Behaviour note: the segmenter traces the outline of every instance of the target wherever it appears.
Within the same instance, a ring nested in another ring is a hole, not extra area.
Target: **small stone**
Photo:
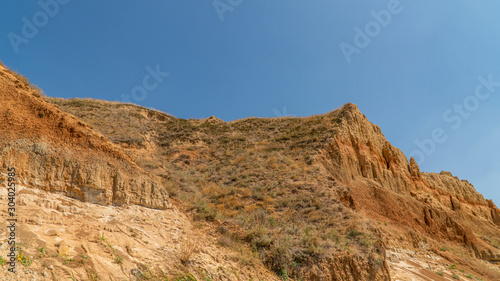
[[[132,275],[140,277],[138,276],[142,276],[142,272],[138,269],[132,269],[131,272]]]

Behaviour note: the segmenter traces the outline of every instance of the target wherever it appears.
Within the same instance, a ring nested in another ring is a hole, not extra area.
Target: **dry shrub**
[[[220,236],[218,240],[218,244],[224,247],[230,247],[234,244],[234,240],[233,239],[230,235],[226,234],[223,234],[225,235]]]
[[[186,240],[181,244],[180,249],[180,259],[182,263],[187,263],[190,259],[192,255],[198,251],[198,247],[191,236],[190,236],[186,238]]]
[[[277,239],[273,244],[268,252],[266,259],[266,263],[270,266],[271,269],[278,273],[286,271],[290,271],[293,260],[293,246],[292,237],[286,234]]]

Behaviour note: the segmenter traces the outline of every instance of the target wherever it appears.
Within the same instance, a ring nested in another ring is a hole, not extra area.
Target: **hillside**
[[[447,172],[437,174],[421,172],[414,160],[408,161],[402,152],[387,141],[378,126],[371,124],[355,105],[350,104],[326,114],[302,118],[249,118],[226,123],[214,117],[202,120],[183,120],[164,113],[132,105],[93,100],[48,100],[84,120],[121,147],[147,171],[160,176],[168,190],[196,220],[202,220],[226,225],[220,237],[222,244],[228,247],[241,241],[250,245],[259,260],[279,275],[310,280],[389,280],[389,275],[420,280],[442,280],[438,272],[449,278],[455,274],[493,280],[500,278],[498,269],[486,261],[498,258],[500,235],[498,225],[499,211],[492,201],[485,200],[468,181],[458,179]],[[460,270],[450,270],[454,263]]]
[[[142,280],[450,280],[500,280],[500,269],[493,262],[500,258],[500,210],[489,200],[484,199],[469,182],[456,178],[448,172],[426,173],[420,171],[418,164],[388,142],[379,127],[369,122],[354,104],[349,104],[325,114],[301,118],[249,118],[228,122],[212,117],[201,120],[177,118],[168,114],[130,104],[87,99],[62,99],[45,97],[24,77],[1,66],[0,71],[0,135],[0,181],[4,187],[7,182],[7,168],[15,166],[17,181],[19,260],[19,276],[8,275],[5,264],[0,269],[1,280]],[[1,223],[6,224],[8,195],[5,187],[0,192]],[[0,257],[5,258],[8,248],[5,228],[0,230]]]
[[[219,250],[215,238],[205,234],[183,214],[173,207],[160,178],[143,170],[124,151],[86,123],[48,103],[41,96],[39,90],[24,77],[0,65],[0,168],[0,224],[7,226],[9,202],[15,202],[16,233],[16,275],[8,272],[8,255],[12,246],[8,242],[11,235],[6,227],[0,228],[0,280],[136,280],[174,278],[179,281],[189,277],[190,271],[200,278],[205,275],[214,275],[227,280],[238,274],[245,278],[272,280],[277,279],[261,265],[254,265],[258,272],[252,272],[244,268],[237,257],[248,249],[242,247],[239,254]],[[9,168],[15,168],[15,200],[8,192]],[[195,251],[197,257],[190,257]]]

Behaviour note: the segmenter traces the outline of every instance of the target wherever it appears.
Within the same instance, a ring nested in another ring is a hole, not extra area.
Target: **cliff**
[[[486,200],[467,180],[460,180],[449,172],[433,173],[422,173],[413,158],[408,161],[405,155],[386,140],[379,127],[373,124],[352,104],[347,104],[338,112],[341,121],[337,127],[335,135],[321,154],[319,159],[332,178],[351,188],[347,196],[353,208],[362,210],[371,216],[382,216],[398,223],[427,234],[436,239],[444,239],[459,242],[473,250],[476,257],[484,259],[495,258],[499,255],[498,249],[486,244],[474,233],[479,225],[487,233],[498,231],[499,221],[499,210],[491,200]]]
[[[0,70],[0,99],[2,103],[0,107],[0,165],[4,170],[1,174],[5,181],[6,167],[15,167],[21,180],[24,185],[52,192],[58,192],[83,201],[106,205],[136,204],[149,207],[164,209],[170,206],[168,195],[157,180],[143,171],[139,166],[118,147],[88,125],[69,114],[46,102],[24,77],[8,70],[2,66]]]

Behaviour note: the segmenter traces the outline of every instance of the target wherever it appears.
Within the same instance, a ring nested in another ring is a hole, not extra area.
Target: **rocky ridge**
[[[490,200],[486,200],[467,180],[460,180],[448,172],[444,171],[438,174],[421,172],[413,157],[409,162],[405,155],[386,140],[379,127],[373,124],[352,104],[347,104],[340,111],[341,120],[334,138],[329,143],[319,159],[333,179],[349,187],[350,191],[342,195],[351,207],[391,219],[401,225],[407,225],[413,229],[439,239],[457,241],[470,248],[476,257],[483,259],[498,258],[500,251],[481,240],[475,232],[479,224],[486,233],[498,232],[500,210]]]

